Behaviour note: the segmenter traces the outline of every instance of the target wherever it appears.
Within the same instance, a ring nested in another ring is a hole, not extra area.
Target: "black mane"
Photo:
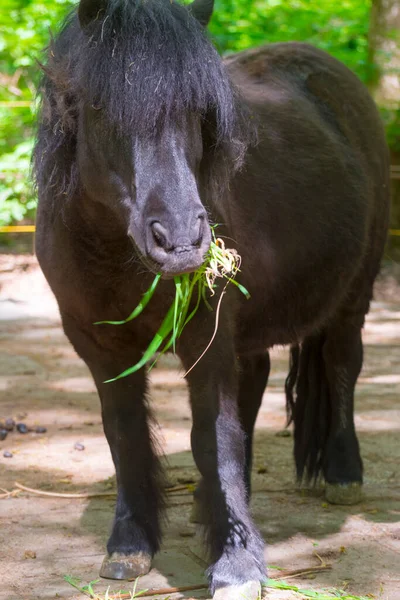
[[[169,0],[109,0],[107,9],[99,11],[97,18],[83,31],[79,24],[76,10],[71,13],[58,37],[50,44],[42,87],[43,99],[39,131],[34,160],[34,168],[39,189],[52,187],[53,196],[70,195],[76,188],[78,180],[75,162],[75,154],[78,108],[82,101],[106,112],[111,122],[123,131],[130,130],[141,136],[153,136],[188,111],[199,113],[208,125],[207,138],[215,153],[219,154],[225,173],[230,170],[227,163],[240,164],[250,139],[249,128],[244,111],[230,83],[220,58],[200,25],[185,7]],[[63,177],[58,172],[56,155],[63,161]],[[70,168],[65,176],[67,163]]]

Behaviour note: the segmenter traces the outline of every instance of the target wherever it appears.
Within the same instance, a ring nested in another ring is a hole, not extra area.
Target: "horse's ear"
[[[212,15],[214,7],[214,0],[194,0],[188,7],[190,11],[203,27],[207,27]]]
[[[93,21],[101,17],[102,13],[107,7],[107,0],[80,0],[78,11],[78,15],[80,24],[82,28],[86,27]]]

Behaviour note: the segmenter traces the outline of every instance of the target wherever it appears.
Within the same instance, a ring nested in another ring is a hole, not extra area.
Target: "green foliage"
[[[400,107],[396,109],[381,108],[380,112],[385,126],[386,131],[386,135],[388,142],[389,146],[393,152],[400,153]]]
[[[48,42],[51,30],[56,32],[63,19],[75,3],[71,0],[2,0],[0,26],[0,224],[6,224],[33,215],[34,196],[29,179],[29,145],[34,133],[35,102],[36,92],[40,78],[40,70],[37,61],[42,59],[42,50]],[[367,39],[370,3],[363,0],[343,0],[339,3],[334,0],[230,0],[216,0],[216,9],[210,25],[210,32],[219,50],[223,53],[230,53],[266,43],[294,40],[310,42],[329,52],[341,60],[357,73],[364,82],[371,77],[372,69],[368,64]],[[399,134],[398,113],[384,115],[388,123],[388,135],[391,144],[398,145]]]
[[[36,200],[32,192],[29,173],[30,169],[30,159],[32,151],[33,139],[19,143],[15,146],[11,152],[2,155],[0,161],[0,225],[6,225],[12,222],[17,222],[26,217],[33,217],[36,206]]]
[[[365,81],[367,74],[367,35],[369,23],[369,3],[364,0],[343,0],[339,3],[335,0],[271,0],[217,0],[217,8],[211,22],[210,30],[222,52],[232,52],[267,43],[291,41],[307,41],[331,53],[350,67]]]
[[[47,45],[49,38],[49,30],[57,27],[74,3],[70,0],[2,0],[1,5],[0,30],[0,121],[1,125],[0,136],[0,226],[33,216],[36,202],[30,179],[30,157],[34,132],[34,125],[36,94],[40,78],[40,69],[37,61],[41,60],[43,48]]]

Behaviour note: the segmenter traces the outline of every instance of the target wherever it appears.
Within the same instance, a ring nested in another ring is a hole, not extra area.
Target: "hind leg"
[[[92,373],[101,399],[103,426],[110,448],[116,471],[117,483],[117,497],[114,521],[110,538],[107,544],[107,555],[103,562],[100,573],[102,577],[113,579],[131,579],[145,574],[150,570],[152,557],[159,548],[161,536],[160,523],[160,513],[163,503],[159,461],[153,449],[149,424],[149,413],[146,400],[146,381],[143,369],[126,378],[107,384],[103,381],[116,376],[129,366],[136,358],[131,345],[111,337],[105,328],[96,330],[95,339],[68,315],[62,314],[65,332],[78,353],[86,362]]]
[[[250,500],[251,484],[252,452],[254,427],[258,412],[261,405],[263,394],[267,384],[270,371],[270,360],[268,352],[267,353],[258,356],[246,357],[241,357],[239,361],[239,367],[240,371],[239,378],[238,408],[240,421],[245,435],[245,481],[247,496]],[[202,491],[203,483],[202,480],[194,494],[194,502],[191,517],[191,521],[197,523],[201,523],[201,515],[199,501]]]
[[[315,481],[322,472],[327,483],[327,499],[332,503],[353,504],[360,500],[362,480],[362,463],[354,423],[354,390],[362,364],[361,326],[364,320],[356,315],[351,316],[341,314],[325,331],[306,338],[300,346],[291,350],[291,368],[286,384],[286,391],[288,408],[294,423],[294,453],[298,480]]]
[[[354,390],[363,363],[363,349],[361,335],[362,319],[342,317],[330,326],[326,333],[325,343],[323,347],[323,357],[330,398],[331,412],[330,416],[331,422],[325,450],[322,468],[326,484],[326,497],[329,502],[340,504],[353,504],[361,500],[361,489],[363,477],[363,469],[354,422]]]

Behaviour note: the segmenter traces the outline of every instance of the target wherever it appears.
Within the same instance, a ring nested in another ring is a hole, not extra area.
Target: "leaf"
[[[119,321],[101,321],[93,323],[96,325],[105,324],[116,325],[120,325],[125,324],[131,321],[140,315],[151,299],[159,282],[161,277],[161,273],[158,273],[155,277],[149,289],[143,294],[143,298],[137,306],[129,316],[125,320]]]
[[[106,383],[111,383],[129,375],[137,371],[145,365],[150,360],[160,347],[163,342],[173,329],[173,320],[174,304],[172,304],[159,329],[140,360],[134,365],[126,370],[116,377],[103,382]]]
[[[173,350],[175,354],[176,339],[178,335],[177,322],[178,324],[178,310],[180,303],[182,299],[182,287],[183,281],[181,277],[174,277],[175,287],[176,288],[175,295],[174,305],[173,328],[173,333],[172,340]]]
[[[246,299],[250,299],[251,297],[251,296],[247,289],[241,284],[235,280],[230,278],[226,278],[230,281],[229,282],[234,284],[240,290],[243,295],[245,295]]]

